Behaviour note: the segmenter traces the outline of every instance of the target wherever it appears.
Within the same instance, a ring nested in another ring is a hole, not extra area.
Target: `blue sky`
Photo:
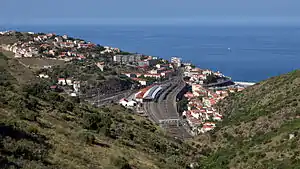
[[[300,0],[184,0],[105,0],[17,0],[1,0],[0,21],[1,24],[49,24],[80,23],[84,24],[99,23],[176,23],[181,23],[186,22],[190,23],[207,22],[258,22],[295,22],[299,20],[300,16]]]

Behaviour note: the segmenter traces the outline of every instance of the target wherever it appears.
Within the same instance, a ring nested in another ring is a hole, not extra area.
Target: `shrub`
[[[109,114],[101,113],[93,113],[91,114],[86,114],[84,118],[85,122],[85,124],[84,125],[86,129],[94,130],[109,129],[112,123],[111,116]]]

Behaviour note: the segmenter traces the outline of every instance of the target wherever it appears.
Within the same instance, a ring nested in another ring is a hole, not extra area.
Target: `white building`
[[[121,99],[119,103],[123,106],[126,107],[133,107],[137,105],[137,103],[136,102],[131,100],[132,101],[128,101],[128,100],[124,98],[122,99]]]
[[[181,66],[181,58],[176,57],[172,57],[171,59],[171,63],[175,64],[178,68],[179,67]]]
[[[58,80],[58,84],[61,85],[66,85],[66,81],[65,78],[59,78]]]
[[[80,89],[80,81],[74,81],[73,84],[73,88],[76,93],[79,93]]]
[[[71,86],[72,84],[73,86],[72,80],[70,79],[66,79],[66,84]]]
[[[44,74],[39,74],[39,77],[42,78],[49,78],[49,76]]]

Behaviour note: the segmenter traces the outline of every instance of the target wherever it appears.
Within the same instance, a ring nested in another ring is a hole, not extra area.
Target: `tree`
[[[97,77],[97,80],[105,80],[105,77],[99,74]]]
[[[106,113],[91,113],[93,114],[89,114],[85,115],[84,120],[85,118],[85,128],[92,130],[97,130],[99,131],[103,129],[105,130],[109,129],[112,123],[111,117],[110,114]]]

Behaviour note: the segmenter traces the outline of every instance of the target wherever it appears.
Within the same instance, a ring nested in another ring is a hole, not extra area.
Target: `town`
[[[1,50],[12,53],[12,57],[17,58],[21,64],[35,70],[36,76],[49,82],[49,89],[57,92],[61,92],[67,94],[72,97],[77,97],[99,107],[113,103],[118,103],[132,110],[139,115],[148,117],[152,121],[179,137],[188,137],[193,136],[213,130],[216,126],[218,121],[223,119],[224,114],[218,111],[216,104],[223,99],[232,93],[241,91],[254,83],[233,82],[230,77],[225,76],[221,72],[198,68],[191,63],[183,62],[181,58],[177,57],[172,57],[170,61],[157,57],[134,53],[124,52],[117,48],[107,46],[103,46],[65,35],[61,36],[51,33],[47,34],[30,32],[24,33],[13,31],[0,32],[0,37],[10,43],[1,44]]]
[[[181,72],[171,78],[171,82],[167,81],[152,85],[146,87],[137,92],[131,99],[122,98],[119,103],[127,107],[136,107],[137,112],[144,113],[151,119],[162,126],[165,122],[170,123],[176,123],[177,127],[181,127],[180,134],[185,130],[188,134],[193,136],[213,130],[216,126],[216,122],[223,120],[223,114],[217,110],[216,104],[221,100],[233,93],[241,91],[247,87],[252,85],[255,83],[239,82],[235,82],[231,81],[231,78],[225,76],[219,71],[215,72],[207,69],[201,69],[194,66],[190,63],[182,63],[180,58],[176,57],[172,57],[170,63],[176,70]],[[133,72],[125,73],[128,77],[135,76],[139,77],[140,75]],[[161,69],[158,63],[157,67]],[[180,102],[185,104],[179,104]]]

